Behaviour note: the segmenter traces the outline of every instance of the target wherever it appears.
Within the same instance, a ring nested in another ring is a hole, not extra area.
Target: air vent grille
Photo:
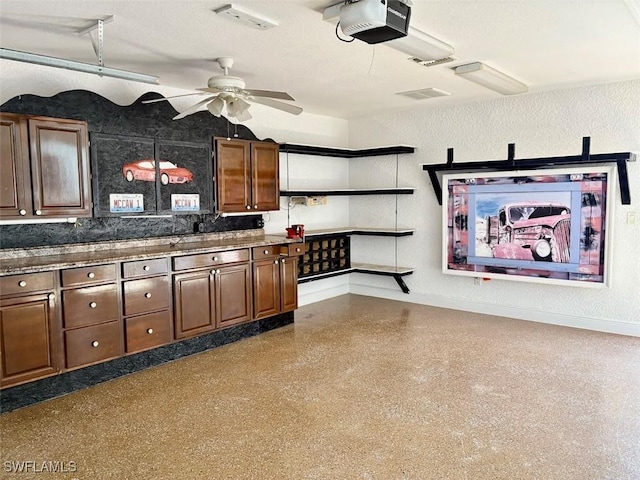
[[[398,94],[404,96],[417,100],[421,100],[451,95],[450,93],[436,88],[427,88],[423,89],[396,93]]]
[[[451,62],[458,59],[454,55],[446,57],[434,60],[427,60],[417,57],[409,57],[408,60],[425,67],[429,67],[438,65]]]

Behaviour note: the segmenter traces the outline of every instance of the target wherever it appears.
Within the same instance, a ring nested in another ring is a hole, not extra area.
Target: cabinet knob
[[[35,214],[39,216],[42,215],[42,211],[41,210],[37,210],[36,209]]]
[[[281,259],[280,261],[281,263],[285,263],[285,259]]]
[[[149,328],[146,330],[148,334],[153,334],[154,331],[153,328]]]
[[[27,214],[27,211],[23,209],[22,208],[19,212],[20,215],[23,216]]]
[[[144,271],[149,271],[150,269],[151,268],[147,265],[144,265],[143,268]]]
[[[146,299],[151,298],[152,294],[148,292],[144,295]]]
[[[26,281],[22,280],[18,282],[18,285],[21,287],[26,287],[27,283]]]
[[[301,250],[298,246],[296,249],[296,252],[300,252]]]
[[[91,306],[89,307],[93,309],[97,307],[97,303],[96,302],[92,302],[88,305]]]
[[[280,261],[276,259],[274,262],[274,264],[278,264],[279,262]]]
[[[93,341],[91,345],[93,346],[91,347],[95,347],[94,348],[99,346],[99,342],[97,341]]]
[[[266,249],[262,252],[266,255],[268,255],[269,251],[269,250]]]
[[[48,295],[48,299],[50,300],[54,300],[55,298],[55,294],[52,293]]]
[[[217,274],[220,274],[221,272],[220,268],[219,270],[218,268],[216,271]]]
[[[213,256],[212,259],[214,261],[218,261],[218,257],[217,256]]]
[[[212,275],[215,275],[216,274],[216,270],[214,269],[210,271],[211,276]]]
[[[95,277],[95,273],[94,272],[90,272],[87,274],[88,278],[94,279],[93,278]]]
[[[251,205],[247,205],[246,208],[247,210],[251,210]]]
[[[257,204],[252,207],[257,210],[258,209],[258,205]]]

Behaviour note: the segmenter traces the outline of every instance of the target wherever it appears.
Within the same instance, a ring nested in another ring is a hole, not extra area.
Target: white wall
[[[516,158],[573,155],[581,153],[582,136],[591,136],[591,153],[640,151],[640,80],[615,84],[502,98],[492,101],[448,108],[422,109],[349,121],[351,148],[399,143],[416,145],[416,154],[399,156],[398,175],[400,185],[411,185],[419,188],[415,195],[398,198],[400,226],[413,226],[418,230],[414,236],[398,240],[398,265],[417,267],[415,274],[405,278],[412,294],[402,295],[392,279],[361,275],[352,275],[350,288],[352,292],[469,310],[636,335],[640,335],[640,219],[633,226],[626,223],[627,214],[634,211],[640,217],[640,162],[628,163],[632,204],[624,207],[617,196],[614,206],[615,221],[611,288],[593,289],[496,280],[475,285],[472,278],[441,274],[441,208],[437,202],[427,174],[418,164],[446,162],[447,148],[454,147],[457,162],[507,158],[507,144],[516,143]],[[350,182],[359,186],[382,184],[386,186],[395,181],[396,170],[395,159],[383,157],[351,161]],[[395,247],[382,239],[359,239],[353,249],[356,261],[373,261],[395,255]],[[376,221],[383,210],[379,203],[352,199],[350,203],[350,220],[358,224]]]

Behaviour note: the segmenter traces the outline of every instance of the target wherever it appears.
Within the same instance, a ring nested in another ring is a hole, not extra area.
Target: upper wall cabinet
[[[115,216],[125,214],[203,214],[212,212],[213,194],[211,156],[211,143],[187,142],[155,138],[91,133],[91,154],[94,176],[95,216]]]
[[[277,143],[240,140],[228,140],[224,138],[215,138],[217,211],[224,213],[254,212],[275,210],[279,210],[279,147]]]
[[[87,124],[81,121],[3,113],[0,116],[0,219],[20,219],[50,217],[84,217],[91,216],[91,199]]]

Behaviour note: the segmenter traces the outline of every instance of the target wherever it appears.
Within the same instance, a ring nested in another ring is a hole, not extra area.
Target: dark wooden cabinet
[[[253,142],[245,140],[228,140],[224,138],[215,138],[217,211],[227,213],[279,210],[279,151],[278,144],[269,142]]]
[[[279,250],[258,248],[254,249],[253,280],[254,296],[254,318],[262,318],[296,309],[298,300],[297,293],[298,255],[288,256],[288,247],[276,247]]]
[[[0,384],[3,388],[56,374],[60,371],[60,328],[56,315],[56,300],[54,292],[41,290],[53,290],[53,272],[3,277],[0,283],[0,292],[4,296],[0,300]]]
[[[220,328],[251,320],[251,276],[249,262],[249,250],[244,249],[231,251],[192,255],[174,258],[174,270],[200,267],[199,270],[175,274],[173,282],[174,288],[174,314],[176,338],[185,338]],[[239,261],[242,263],[221,264],[225,259]],[[200,268],[208,263],[209,269]]]
[[[1,123],[0,132],[2,142],[0,164],[0,218],[84,217],[91,216],[91,200],[87,124],[81,121],[1,113],[0,118]]]

